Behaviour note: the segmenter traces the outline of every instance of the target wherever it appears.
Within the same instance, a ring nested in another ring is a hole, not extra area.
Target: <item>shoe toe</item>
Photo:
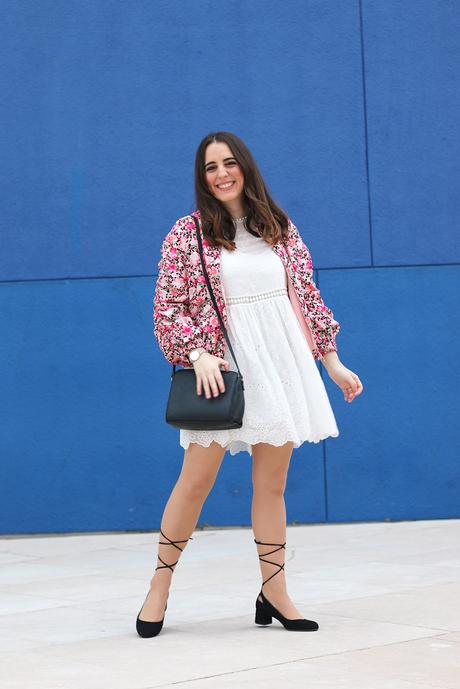
[[[159,634],[163,626],[163,620],[155,622],[151,622],[142,620],[138,616],[136,620],[136,630],[139,635],[143,638],[151,638]]]

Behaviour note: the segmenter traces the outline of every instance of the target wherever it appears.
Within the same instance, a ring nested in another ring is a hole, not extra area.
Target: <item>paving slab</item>
[[[301,525],[288,526],[285,568],[290,596],[305,616],[320,622],[319,632],[288,632],[276,619],[268,628],[254,625],[254,606],[261,579],[251,528],[197,529],[184,551],[175,570],[163,631],[153,639],[140,639],[135,630],[135,618],[144,599],[156,561],[158,532],[121,534],[75,534],[0,538],[0,687],[4,689],[146,689],[178,686],[215,689],[251,687],[339,689],[460,689],[460,519],[404,522]]]

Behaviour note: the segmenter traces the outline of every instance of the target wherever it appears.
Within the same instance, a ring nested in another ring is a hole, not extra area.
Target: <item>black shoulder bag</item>
[[[237,428],[242,426],[245,403],[243,378],[240,370],[210,283],[206,268],[199,225],[197,219],[193,215],[195,223],[200,256],[204,275],[211,298],[222,329],[238,371],[229,371],[221,370],[225,388],[223,393],[219,391],[218,396],[207,399],[203,390],[201,396],[196,393],[196,374],[194,369],[184,368],[176,371],[176,365],[172,365],[171,385],[166,410],[166,422],[175,427],[190,430],[219,430]]]

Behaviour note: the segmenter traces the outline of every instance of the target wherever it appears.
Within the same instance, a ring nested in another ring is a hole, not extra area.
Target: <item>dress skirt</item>
[[[207,447],[215,440],[232,455],[245,450],[252,456],[252,445],[261,442],[279,446],[291,440],[295,449],[305,441],[317,443],[328,437],[337,437],[339,432],[326,390],[317,365],[297,318],[288,295],[287,278],[282,261],[264,240],[247,232],[238,220],[236,238],[237,249],[232,252],[222,247],[221,275],[228,320],[228,332],[244,381],[245,408],[242,427],[238,429],[203,431],[180,429],[180,445],[186,449],[191,441]],[[236,371],[237,367],[226,343],[224,358],[230,362],[230,369]]]

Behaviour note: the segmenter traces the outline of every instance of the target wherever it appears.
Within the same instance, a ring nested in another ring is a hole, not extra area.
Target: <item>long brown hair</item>
[[[273,200],[251,153],[245,143],[235,134],[225,131],[218,131],[207,134],[199,144],[195,159],[195,189],[196,205],[199,210],[203,235],[212,246],[221,246],[233,251],[236,247],[233,242],[236,229],[231,215],[226,208],[210,191],[206,181],[205,164],[206,147],[211,143],[222,142],[227,144],[242,170],[244,177],[244,199],[247,210],[246,228],[250,233],[261,237],[270,244],[274,244],[287,235],[288,227],[288,216]]]

